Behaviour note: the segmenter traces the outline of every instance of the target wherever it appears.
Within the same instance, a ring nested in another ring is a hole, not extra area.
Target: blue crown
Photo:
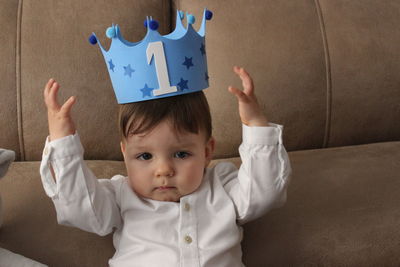
[[[99,42],[99,46],[103,54],[118,103],[123,104],[179,95],[199,91],[209,87],[209,81],[205,45],[205,32],[206,20],[212,19],[212,12],[205,8],[201,27],[197,33],[192,26],[195,20],[194,16],[186,13],[187,21],[187,29],[181,24],[185,14],[181,11],[177,11],[176,27],[172,33],[163,36],[158,33],[158,22],[147,16],[144,24],[147,29],[147,34],[142,41],[135,43],[128,42],[122,36],[118,25],[113,25],[106,30],[106,36],[112,39],[110,47],[107,52]],[[89,37],[89,42],[95,45],[98,39],[94,33]]]

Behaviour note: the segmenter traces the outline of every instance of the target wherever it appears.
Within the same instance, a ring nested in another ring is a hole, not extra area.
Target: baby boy
[[[231,163],[227,162],[208,167],[213,155],[215,140],[212,135],[211,115],[204,93],[200,91],[120,105],[119,120],[122,152],[128,176],[117,175],[109,179],[98,179],[85,164],[82,146],[71,115],[71,110],[77,99],[73,96],[62,105],[57,102],[57,94],[60,86],[54,79],[50,79],[44,88],[44,100],[47,106],[49,129],[40,169],[43,185],[47,195],[53,200],[57,213],[57,219],[60,224],[72,226],[101,235],[113,234],[113,242],[116,252],[109,262],[109,266],[191,266],[243,266],[241,248],[242,224],[261,216],[271,209],[282,205],[286,199],[286,191],[291,170],[289,160],[282,142],[282,126],[268,122],[257,101],[251,76],[242,68],[234,67],[234,72],[242,79],[243,91],[232,87],[228,89],[237,98],[243,130],[243,142],[239,148],[242,164],[239,170]],[[164,50],[160,42],[150,44],[158,49],[158,56],[163,56]],[[165,82],[168,74],[157,78]],[[112,76],[116,68],[115,61],[112,65]]]

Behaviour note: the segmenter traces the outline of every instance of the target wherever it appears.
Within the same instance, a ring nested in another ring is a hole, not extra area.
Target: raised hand
[[[48,114],[48,119],[50,139],[52,141],[75,133],[75,126],[72,119],[71,115],[71,111],[72,107],[76,101],[76,97],[71,96],[61,107],[57,100],[57,94],[60,86],[54,79],[50,79],[46,85],[44,89],[44,100],[47,108]]]
[[[228,87],[228,91],[234,95],[235,95],[238,101],[239,109],[239,113],[242,123],[248,126],[268,126],[268,121],[266,117],[263,113],[259,105],[256,97],[254,93],[254,87],[252,79],[248,73],[243,69],[236,66],[232,69],[239,77],[242,81],[243,90],[240,90],[231,86]]]

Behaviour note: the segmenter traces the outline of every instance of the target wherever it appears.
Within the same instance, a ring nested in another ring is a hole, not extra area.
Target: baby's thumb
[[[70,110],[71,112],[72,107],[75,103],[76,102],[76,98],[75,96],[71,96],[63,105],[61,108],[61,112],[66,113],[64,114],[69,114]]]
[[[229,92],[236,96],[239,102],[240,101],[246,101],[247,99],[245,94],[240,90],[231,86],[228,87]]]

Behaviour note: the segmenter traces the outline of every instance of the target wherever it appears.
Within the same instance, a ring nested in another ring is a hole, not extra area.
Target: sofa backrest
[[[151,15],[160,22],[160,32],[165,35],[173,29],[176,8],[192,13],[198,18],[194,28],[198,27],[204,6],[214,12],[214,17],[207,25],[207,52],[211,87],[205,91],[209,100],[213,116],[214,134],[217,140],[216,158],[238,156],[237,148],[241,140],[241,129],[235,98],[227,92],[228,85],[240,86],[240,81],[232,72],[233,65],[245,66],[254,79],[259,100],[270,121],[285,125],[284,142],[288,151],[400,140],[400,55],[399,51],[400,35],[400,4],[398,0],[379,1],[311,0],[286,1],[260,0],[201,1],[189,0],[104,1],[0,0],[1,49],[0,80],[0,147],[16,151],[18,160],[40,160],[43,144],[48,132],[45,107],[42,98],[43,86],[51,76],[61,83],[60,100],[65,100],[72,94],[79,98],[72,112],[85,149],[85,159],[122,160],[119,148],[117,121],[117,107],[103,58],[97,46],[92,47],[86,39],[94,31],[106,48],[109,43],[104,31],[113,23],[119,24],[126,40],[139,41],[144,37],[145,29],[142,25],[146,15]]]

